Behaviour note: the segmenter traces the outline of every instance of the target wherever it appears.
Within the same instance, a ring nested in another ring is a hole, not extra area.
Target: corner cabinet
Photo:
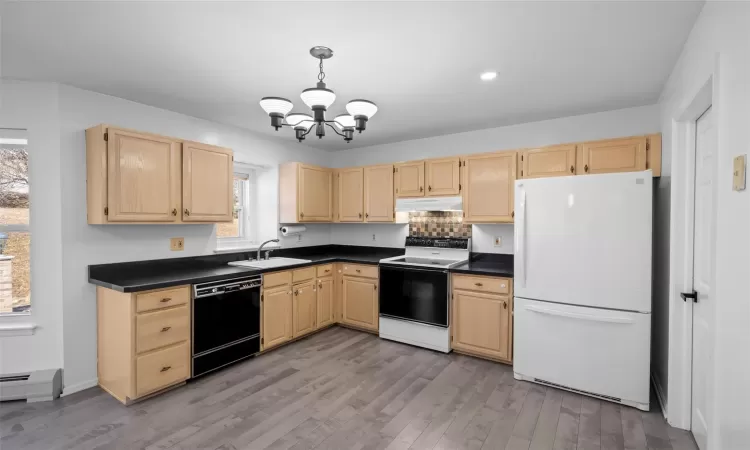
[[[469,223],[502,223],[513,222],[514,210],[514,187],[516,176],[517,152],[498,152],[500,153],[474,155],[465,157],[462,163],[464,183],[463,197],[464,207],[464,222]]]
[[[293,162],[281,164],[279,171],[279,218],[281,223],[318,222],[333,222],[333,169]]]
[[[233,211],[232,196],[233,176],[232,150],[104,125],[100,125],[86,130],[87,173],[87,220],[89,224],[136,223],[182,223],[189,222],[210,223],[231,221]]]

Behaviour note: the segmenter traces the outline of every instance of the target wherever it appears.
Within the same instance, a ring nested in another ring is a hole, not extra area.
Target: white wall
[[[62,367],[62,317],[64,312],[62,307],[63,289],[62,267],[63,261],[61,215],[60,168],[61,158],[59,137],[58,88],[55,84],[30,84],[0,80],[0,128],[24,128],[28,130],[30,164],[31,278],[32,311],[30,316],[16,317],[0,317],[0,327],[13,324],[33,323],[39,326],[33,336],[0,337],[0,374],[32,370]]]
[[[750,197],[749,191],[735,192],[731,190],[732,158],[750,151],[750,12],[750,4],[743,2],[707,2],[666,85],[660,102],[662,127],[666,144],[665,149],[673,163],[672,207],[676,211],[684,195],[682,188],[685,175],[680,165],[682,148],[678,147],[678,140],[672,136],[673,122],[709,78],[713,76],[715,84],[713,102],[718,134],[717,173],[715,272],[714,291],[715,338],[712,352],[714,366],[709,369],[715,401],[713,405],[714,419],[710,427],[711,449],[745,449],[750,439],[750,415],[747,410],[750,399],[750,324]],[[683,378],[682,350],[690,345],[689,339],[681,335],[682,323],[692,305],[679,300],[678,291],[684,287],[672,284],[670,292],[669,397],[669,419],[685,418],[681,411],[677,411],[677,398],[689,398],[690,387],[680,382]],[[672,252],[672,280],[682,264],[682,255]],[[672,216],[672,241],[677,240],[675,216]],[[687,409],[687,405],[680,400],[679,409]]]
[[[403,248],[405,243],[405,238],[408,234],[408,224],[402,224],[398,223],[394,224],[348,224],[343,223],[331,225],[330,239],[332,244],[345,245],[354,245],[378,247],[396,247]],[[374,234],[375,240],[372,239]]]
[[[37,180],[32,189],[42,189],[57,193],[62,199],[61,227],[64,264],[62,269],[63,353],[65,384],[68,391],[88,385],[96,379],[96,325],[95,288],[87,282],[87,266],[93,264],[207,254],[215,249],[216,241],[214,225],[121,225],[94,226],[86,224],[85,128],[104,123],[198,141],[209,142],[234,149],[237,160],[269,167],[258,174],[257,182],[260,222],[259,239],[276,238],[278,227],[278,163],[286,161],[298,161],[316,164],[327,164],[328,153],[288,141],[278,140],[268,141],[246,131],[112,97],[61,85],[59,91],[59,163],[61,180]],[[169,237],[185,237],[185,251],[177,253],[169,251]],[[41,309],[36,292],[32,291],[33,310]],[[35,146],[32,141],[30,145],[33,153]]]
[[[660,132],[659,111],[658,105],[653,105],[523,124],[400,142],[336,152],[332,160],[333,167],[341,167],[394,162],[427,158],[516,149],[556,144]],[[472,251],[492,253],[513,253],[513,242],[512,225],[474,225]],[[363,229],[354,229],[346,235],[347,242],[365,242],[371,238],[371,231]],[[494,247],[494,236],[503,236],[503,247]],[[339,238],[332,235],[332,244]],[[337,230],[338,225],[332,225],[332,230]]]

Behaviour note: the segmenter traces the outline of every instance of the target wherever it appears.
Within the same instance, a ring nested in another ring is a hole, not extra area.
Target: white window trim
[[[257,249],[259,245],[256,238],[257,231],[251,218],[251,214],[256,214],[257,207],[255,191],[256,179],[254,168],[241,164],[236,163],[234,167],[234,174],[246,176],[247,180],[246,188],[241,196],[243,200],[244,206],[239,217],[240,237],[231,237],[217,238],[215,253],[223,253]]]

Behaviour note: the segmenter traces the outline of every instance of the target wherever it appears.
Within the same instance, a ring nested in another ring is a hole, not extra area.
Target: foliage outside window
[[[29,313],[31,308],[30,289],[30,247],[31,239],[29,225],[29,198],[28,155],[25,139],[5,138],[4,130],[0,130],[0,315],[12,313]]]

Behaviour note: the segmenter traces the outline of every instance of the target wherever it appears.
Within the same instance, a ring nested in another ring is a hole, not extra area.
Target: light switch
[[[494,246],[497,247],[502,247],[502,239],[500,236],[496,236],[494,239]]]
[[[180,251],[184,250],[184,238],[180,237],[178,238],[171,238],[170,241],[170,249],[173,251]]]
[[[744,190],[746,185],[746,155],[741,155],[734,158],[733,169],[733,191],[739,191]]]

